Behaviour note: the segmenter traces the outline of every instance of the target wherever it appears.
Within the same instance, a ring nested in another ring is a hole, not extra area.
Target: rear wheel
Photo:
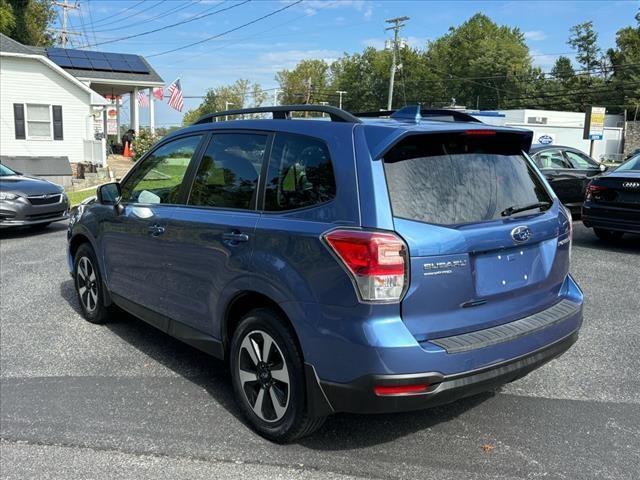
[[[597,237],[602,240],[607,241],[613,241],[621,239],[624,234],[623,232],[607,230],[606,229],[594,228],[594,232]]]
[[[309,416],[306,404],[306,393],[303,360],[293,333],[284,320],[275,312],[269,309],[257,309],[250,312],[241,320],[233,334],[230,351],[230,363],[234,392],[238,403],[244,415],[258,433],[272,441],[281,442],[289,442],[313,432],[322,425],[324,418],[313,418]]]
[[[98,324],[106,322],[108,318],[109,309],[105,306],[103,301],[104,295],[101,277],[96,257],[92,247],[86,243],[78,248],[74,257],[74,276],[75,286],[83,316],[89,322]]]

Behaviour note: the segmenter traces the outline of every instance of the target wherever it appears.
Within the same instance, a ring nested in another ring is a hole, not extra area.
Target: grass
[[[66,191],[71,206],[75,206],[85,199],[92,196],[96,195],[96,188],[93,188],[76,191]]]

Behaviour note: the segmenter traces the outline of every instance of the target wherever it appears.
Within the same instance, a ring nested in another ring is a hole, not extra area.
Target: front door
[[[110,291],[138,305],[159,313],[166,313],[163,294],[166,284],[166,230],[173,211],[184,195],[182,185],[188,166],[202,139],[202,135],[193,135],[173,140],[161,145],[145,158],[125,180],[122,186],[122,199],[111,215],[101,221],[101,240],[106,276]]]
[[[167,231],[167,261],[169,265],[166,271],[168,285],[166,300],[169,316],[173,319],[210,334],[217,336],[216,324],[220,315],[219,299],[225,288],[231,288],[235,282],[244,282],[242,288],[249,289],[247,272],[251,269],[251,258],[255,240],[255,227],[260,215],[256,210],[259,177],[270,138],[268,134],[235,132],[212,134],[196,173],[186,205],[177,208]]]

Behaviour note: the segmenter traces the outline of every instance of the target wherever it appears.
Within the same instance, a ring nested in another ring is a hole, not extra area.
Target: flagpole
[[[153,94],[153,89],[149,87],[148,91],[149,97],[149,108],[150,126],[150,130],[152,135],[155,134],[155,110],[154,106],[155,102],[155,98]]]

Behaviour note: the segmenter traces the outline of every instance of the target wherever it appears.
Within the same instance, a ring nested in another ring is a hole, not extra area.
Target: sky
[[[483,13],[497,23],[519,28],[524,34],[534,64],[548,71],[559,54],[574,57],[567,41],[570,26],[592,20],[603,51],[615,45],[615,32],[622,27],[634,24],[634,16],[640,5],[639,1],[426,1],[305,0],[299,3],[292,0],[79,0],[79,10],[69,10],[70,28],[80,34],[72,36],[71,48],[86,48],[92,50],[143,55],[168,85],[179,76],[185,96],[202,96],[210,88],[231,83],[240,78],[260,84],[264,90],[276,88],[275,72],[293,68],[300,59],[324,59],[330,62],[345,53],[361,52],[367,45],[382,48],[392,33],[385,31],[385,19],[402,16],[410,17],[400,35],[413,47],[424,48],[427,42],[445,34],[450,27],[459,25],[476,13]],[[200,104],[200,99],[187,99],[182,113],[156,102],[156,125],[179,125],[184,112]],[[148,124],[148,108],[141,110],[141,124]],[[178,22],[186,22],[170,28],[163,28]],[[196,42],[200,44],[182,48]]]

